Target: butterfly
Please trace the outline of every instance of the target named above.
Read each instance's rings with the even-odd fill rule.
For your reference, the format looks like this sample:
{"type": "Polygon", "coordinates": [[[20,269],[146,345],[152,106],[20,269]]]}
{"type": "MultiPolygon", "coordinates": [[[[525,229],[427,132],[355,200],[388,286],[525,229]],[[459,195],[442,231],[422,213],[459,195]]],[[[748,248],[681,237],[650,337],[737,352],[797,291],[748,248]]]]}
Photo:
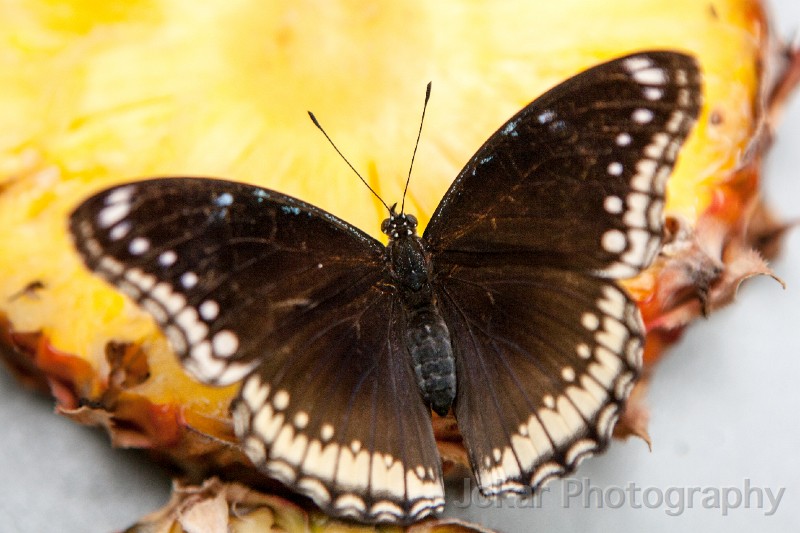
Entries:
{"type": "Polygon", "coordinates": [[[420,237],[415,216],[392,208],[381,229],[388,237],[388,246],[321,209],[275,191],[236,182],[190,177],[150,179],[114,187],[90,197],[71,214],[69,230],[87,267],[134,300],[157,321],[186,370],[201,382],[214,385],[242,384],[231,409],[235,432],[249,458],[260,470],[310,498],[327,513],[366,522],[412,522],[444,509],[442,472],[430,414],[454,412],[477,483],[483,494],[529,493],[550,478],[571,473],[582,459],[603,449],[641,368],[644,326],[637,305],[616,281],[642,272],[658,254],[662,240],[666,184],[679,152],[701,109],[701,74],[694,58],[674,51],[647,51],[608,61],[570,78],[527,105],[491,135],[455,179],[420,237]]]}

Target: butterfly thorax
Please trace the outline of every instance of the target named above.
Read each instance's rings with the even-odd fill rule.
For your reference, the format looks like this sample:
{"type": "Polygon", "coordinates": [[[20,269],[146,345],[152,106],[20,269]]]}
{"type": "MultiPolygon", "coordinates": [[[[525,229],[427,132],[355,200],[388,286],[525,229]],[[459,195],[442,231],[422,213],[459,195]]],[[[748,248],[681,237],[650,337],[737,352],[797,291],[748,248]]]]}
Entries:
{"type": "Polygon", "coordinates": [[[454,400],[456,389],[455,365],[449,331],[436,306],[430,279],[430,259],[423,241],[416,233],[417,219],[412,215],[392,213],[382,224],[382,231],[391,238],[387,248],[387,260],[392,278],[392,283],[403,305],[405,322],[404,339],[406,348],[413,362],[418,385],[424,399],[438,415],[445,416],[454,400]]]}

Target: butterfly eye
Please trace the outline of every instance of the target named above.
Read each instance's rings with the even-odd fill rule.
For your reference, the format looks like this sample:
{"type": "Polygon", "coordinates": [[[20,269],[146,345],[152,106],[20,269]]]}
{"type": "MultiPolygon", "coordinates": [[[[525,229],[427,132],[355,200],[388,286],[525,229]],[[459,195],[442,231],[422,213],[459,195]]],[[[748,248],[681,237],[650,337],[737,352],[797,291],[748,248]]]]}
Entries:
{"type": "Polygon", "coordinates": [[[381,232],[388,235],[391,232],[392,220],[391,218],[383,220],[383,221],[381,225],[381,232]]]}
{"type": "Polygon", "coordinates": [[[405,216],[409,226],[413,229],[417,227],[418,222],[416,217],[415,216],[410,214],[406,214],[405,216]]]}

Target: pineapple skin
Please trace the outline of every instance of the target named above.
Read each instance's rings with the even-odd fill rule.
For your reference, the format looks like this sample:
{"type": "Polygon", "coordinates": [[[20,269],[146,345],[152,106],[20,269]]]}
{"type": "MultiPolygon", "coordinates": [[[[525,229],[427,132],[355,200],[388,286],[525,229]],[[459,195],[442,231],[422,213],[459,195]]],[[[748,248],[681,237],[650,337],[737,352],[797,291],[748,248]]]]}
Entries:
{"type": "MultiPolygon", "coordinates": [[[[195,479],[248,464],[236,445],[227,411],[237,387],[214,388],[195,383],[181,369],[160,332],[140,309],[83,269],[66,234],[66,216],[79,201],[93,191],[133,178],[169,174],[224,176],[274,188],[316,204],[377,236],[382,211],[304,118],[306,108],[313,109],[378,192],[390,200],[401,196],[425,80],[434,79],[434,91],[408,202],[423,226],[461,165],[502,120],[553,84],[591,65],[637,49],[670,48],[696,53],[705,68],[705,110],[669,184],[667,211],[675,235],[656,265],[627,286],[640,303],[648,330],[646,361],[651,365],[693,318],[729,302],[742,278],[770,272],[755,247],[770,242],[782,229],[758,200],[760,165],[774,108],[791,68],[777,60],[783,50],[771,35],[760,1],[717,1],[712,9],[699,2],[624,1],[602,7],[586,0],[570,0],[534,10],[517,1],[488,11],[485,6],[452,2],[400,6],[386,1],[364,11],[348,1],[323,5],[244,2],[204,6],[167,0],[104,6],[86,0],[55,11],[44,0],[0,5],[0,41],[8,52],[0,56],[0,113],[9,125],[0,136],[0,340],[5,358],[25,382],[51,391],[59,411],[81,423],[105,426],[115,445],[149,448],[183,467],[195,479]],[[344,70],[340,62],[355,57],[359,60],[344,70]]],[[[646,436],[646,417],[636,392],[618,433],[646,436]]],[[[464,460],[450,420],[434,421],[445,457],[456,462],[464,460]]]]}

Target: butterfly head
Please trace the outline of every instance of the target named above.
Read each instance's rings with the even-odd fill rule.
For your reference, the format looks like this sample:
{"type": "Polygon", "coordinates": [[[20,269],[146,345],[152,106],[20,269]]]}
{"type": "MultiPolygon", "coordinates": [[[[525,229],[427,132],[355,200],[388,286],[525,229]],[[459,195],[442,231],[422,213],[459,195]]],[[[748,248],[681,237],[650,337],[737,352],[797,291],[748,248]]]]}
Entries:
{"type": "Polygon", "coordinates": [[[397,239],[406,236],[415,235],[418,222],[414,215],[403,213],[397,214],[396,209],[397,203],[390,208],[390,216],[382,222],[381,231],[392,239],[397,239]]]}

